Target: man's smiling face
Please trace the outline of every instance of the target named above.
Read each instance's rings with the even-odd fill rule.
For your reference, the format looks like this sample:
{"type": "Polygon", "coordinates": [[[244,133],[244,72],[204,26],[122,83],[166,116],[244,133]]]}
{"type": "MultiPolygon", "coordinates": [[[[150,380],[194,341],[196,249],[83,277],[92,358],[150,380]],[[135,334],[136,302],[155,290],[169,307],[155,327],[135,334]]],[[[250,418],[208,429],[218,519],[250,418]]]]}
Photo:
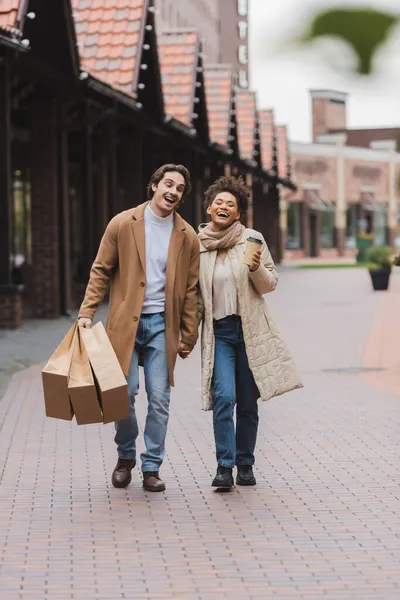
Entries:
{"type": "Polygon", "coordinates": [[[184,177],[178,172],[174,171],[166,172],[166,173],[158,184],[152,184],[152,190],[154,193],[151,203],[152,210],[157,215],[161,217],[169,216],[179,205],[182,199],[185,189],[186,183],[184,177]]]}

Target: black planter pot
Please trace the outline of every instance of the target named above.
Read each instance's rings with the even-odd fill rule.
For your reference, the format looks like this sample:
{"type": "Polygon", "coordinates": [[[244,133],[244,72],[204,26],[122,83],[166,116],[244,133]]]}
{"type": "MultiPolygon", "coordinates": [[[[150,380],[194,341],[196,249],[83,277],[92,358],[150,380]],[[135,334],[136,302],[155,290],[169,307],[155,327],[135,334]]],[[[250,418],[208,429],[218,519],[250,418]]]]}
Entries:
{"type": "Polygon", "coordinates": [[[369,271],[371,278],[372,283],[374,291],[384,291],[388,290],[391,270],[390,268],[379,268],[377,269],[370,269],[369,271]]]}

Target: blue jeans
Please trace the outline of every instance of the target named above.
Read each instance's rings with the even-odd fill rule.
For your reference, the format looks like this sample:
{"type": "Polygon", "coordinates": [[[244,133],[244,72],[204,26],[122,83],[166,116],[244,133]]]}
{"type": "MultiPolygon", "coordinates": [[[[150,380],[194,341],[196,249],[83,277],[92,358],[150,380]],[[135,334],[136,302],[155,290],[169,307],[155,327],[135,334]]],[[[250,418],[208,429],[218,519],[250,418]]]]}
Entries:
{"type": "Polygon", "coordinates": [[[220,466],[232,468],[236,465],[253,465],[258,426],[258,406],[259,392],[249,365],[243,335],[241,320],[239,316],[229,316],[214,322],[215,348],[214,368],[212,385],[213,403],[213,420],[217,462],[220,466]],[[234,412],[236,403],[236,433],[235,435],[234,412]]]}
{"type": "Polygon", "coordinates": [[[118,457],[125,459],[136,459],[136,439],[138,435],[138,426],[135,409],[135,401],[139,388],[139,354],[142,355],[145,380],[145,387],[148,399],[148,409],[144,433],[146,451],[141,455],[142,471],[158,471],[165,455],[165,442],[169,417],[170,389],[169,375],[167,365],[164,314],[141,314],[131,365],[127,379],[130,409],[128,418],[121,420],[115,424],[116,433],[115,442],[118,447],[118,457]]]}

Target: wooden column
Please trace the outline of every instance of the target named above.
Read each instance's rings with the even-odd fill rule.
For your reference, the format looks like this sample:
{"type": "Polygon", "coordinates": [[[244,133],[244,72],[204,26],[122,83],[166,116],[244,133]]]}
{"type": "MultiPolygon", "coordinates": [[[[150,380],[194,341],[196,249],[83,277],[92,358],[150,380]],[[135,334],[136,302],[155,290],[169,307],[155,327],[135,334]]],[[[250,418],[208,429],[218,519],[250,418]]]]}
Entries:
{"type": "Polygon", "coordinates": [[[0,230],[0,285],[9,285],[12,283],[11,278],[11,264],[10,257],[12,253],[12,217],[11,206],[12,202],[11,143],[10,79],[8,65],[0,65],[0,205],[1,209],[0,230]]]}
{"type": "Polygon", "coordinates": [[[32,259],[33,283],[32,306],[34,316],[42,318],[53,318],[59,316],[61,304],[60,293],[60,245],[59,232],[60,228],[59,201],[60,182],[59,177],[59,148],[58,111],[56,99],[44,94],[36,97],[31,106],[31,174],[32,196],[32,259]]]}
{"type": "Polygon", "coordinates": [[[187,221],[190,225],[195,226],[195,212],[194,208],[195,204],[196,186],[196,180],[199,175],[196,170],[196,166],[194,158],[194,153],[192,149],[182,147],[176,149],[175,162],[183,165],[187,168],[191,176],[192,188],[191,196],[185,195],[183,202],[178,209],[179,213],[185,221],[187,221]]]}
{"type": "Polygon", "coordinates": [[[86,104],[86,114],[84,130],[84,155],[83,164],[84,200],[82,203],[82,258],[81,256],[83,266],[82,273],[86,282],[89,275],[90,269],[95,256],[96,250],[94,241],[95,235],[94,210],[93,169],[92,125],[90,119],[90,107],[86,104]]]}
{"type": "Polygon", "coordinates": [[[111,212],[111,216],[114,216],[122,210],[122,206],[120,204],[120,199],[118,193],[117,157],[117,126],[115,116],[113,115],[107,120],[107,147],[108,163],[109,197],[111,212]]]}
{"type": "Polygon", "coordinates": [[[59,135],[60,145],[60,159],[59,163],[60,173],[60,209],[59,213],[60,223],[60,274],[61,296],[61,314],[68,314],[73,305],[72,292],[72,278],[71,259],[70,236],[71,231],[70,220],[69,174],[68,137],[67,121],[64,107],[62,107],[60,117],[60,131],[59,135]]]}
{"type": "Polygon", "coordinates": [[[268,199],[267,195],[268,187],[267,185],[265,190],[262,181],[254,179],[253,184],[253,227],[258,231],[266,238],[268,234],[268,218],[267,203],[268,199]]]}
{"type": "Polygon", "coordinates": [[[194,171],[193,175],[194,179],[192,183],[193,187],[192,198],[193,196],[193,225],[196,231],[200,223],[205,222],[204,203],[204,194],[205,190],[204,183],[204,161],[202,156],[195,152],[194,159],[194,171]]]}
{"type": "Polygon", "coordinates": [[[246,226],[251,229],[252,229],[254,224],[253,211],[253,177],[252,173],[248,172],[246,175],[245,182],[248,188],[250,189],[250,193],[248,209],[246,222],[246,226]]]}
{"type": "Polygon", "coordinates": [[[277,185],[269,185],[268,188],[266,212],[267,210],[266,237],[267,243],[273,259],[278,265],[281,262],[282,258],[282,248],[280,232],[280,191],[277,185]]]}
{"type": "Polygon", "coordinates": [[[143,169],[143,139],[141,130],[126,129],[121,138],[118,150],[118,169],[120,184],[124,191],[123,209],[128,209],[138,205],[146,200],[146,188],[148,181],[144,178],[143,169]]]}
{"type": "Polygon", "coordinates": [[[15,329],[21,325],[22,317],[22,302],[21,298],[22,286],[15,286],[12,282],[12,265],[11,258],[13,250],[12,236],[12,182],[11,159],[11,92],[9,68],[7,64],[0,65],[0,217],[0,328],[15,329]]]}

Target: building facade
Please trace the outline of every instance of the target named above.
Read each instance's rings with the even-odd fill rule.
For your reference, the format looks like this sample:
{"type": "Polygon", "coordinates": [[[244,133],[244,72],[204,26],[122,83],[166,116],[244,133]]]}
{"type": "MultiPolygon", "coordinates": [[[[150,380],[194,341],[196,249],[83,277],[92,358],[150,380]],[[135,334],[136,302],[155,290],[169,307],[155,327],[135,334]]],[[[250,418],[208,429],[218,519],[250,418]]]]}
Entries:
{"type": "Polygon", "coordinates": [[[236,81],[236,85],[243,90],[249,88],[249,18],[250,0],[219,0],[220,38],[220,53],[222,62],[232,64],[236,81]]]}
{"type": "MultiPolygon", "coordinates": [[[[396,141],[381,133],[375,137],[372,130],[360,136],[365,140],[369,134],[369,144],[362,147],[348,144],[349,138],[354,139],[346,124],[346,94],[328,90],[311,91],[313,143],[290,143],[290,154],[292,175],[297,187],[296,193],[286,194],[281,204],[281,225],[284,253],[287,258],[306,256],[352,256],[356,254],[359,237],[369,236],[376,245],[395,245],[398,232],[400,154],[396,152],[396,141]]],[[[395,130],[390,130],[392,137],[395,130]]]]}
{"type": "Polygon", "coordinates": [[[220,35],[219,8],[220,0],[155,0],[157,32],[162,32],[172,29],[191,29],[195,27],[198,31],[201,39],[203,52],[207,63],[220,63],[220,35]]]}
{"type": "Polygon", "coordinates": [[[250,6],[250,0],[155,0],[157,31],[162,32],[171,29],[186,29],[195,27],[199,32],[206,64],[230,64],[233,70],[234,83],[240,88],[245,89],[249,88],[249,23],[248,18],[250,6]]]}
{"type": "Polygon", "coordinates": [[[218,176],[229,173],[242,176],[250,186],[252,192],[248,223],[257,227],[267,239],[276,262],[280,260],[279,225],[279,186],[295,188],[287,178],[278,174],[273,130],[261,144],[259,112],[255,92],[238,89],[234,82],[233,65],[205,64],[200,35],[196,27],[157,30],[153,0],[113,0],[106,10],[99,9],[99,0],[59,0],[45,5],[39,0],[10,0],[0,5],[0,328],[17,328],[24,317],[53,318],[65,314],[81,303],[93,260],[108,221],[117,213],[145,201],[147,184],[152,173],[166,162],[184,163],[192,175],[193,191],[179,209],[183,217],[195,227],[205,219],[203,207],[204,191],[218,176]]]}

